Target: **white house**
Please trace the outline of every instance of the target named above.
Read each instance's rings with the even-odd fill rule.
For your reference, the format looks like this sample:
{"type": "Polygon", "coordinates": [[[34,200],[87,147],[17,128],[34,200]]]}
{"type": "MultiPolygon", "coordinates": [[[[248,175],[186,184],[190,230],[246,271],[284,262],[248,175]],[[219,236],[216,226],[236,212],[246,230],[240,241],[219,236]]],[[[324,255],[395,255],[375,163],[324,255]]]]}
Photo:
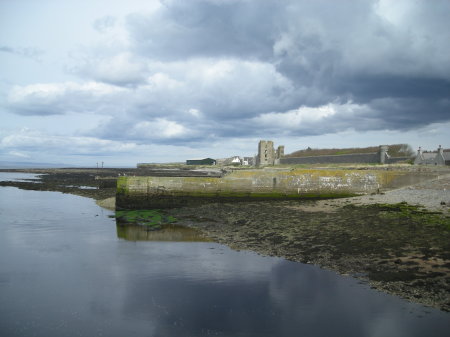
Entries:
{"type": "Polygon", "coordinates": [[[416,165],[450,165],[450,152],[448,151],[444,151],[440,144],[439,147],[437,151],[433,152],[423,152],[421,148],[419,147],[417,155],[414,161],[415,166],[416,165]]]}

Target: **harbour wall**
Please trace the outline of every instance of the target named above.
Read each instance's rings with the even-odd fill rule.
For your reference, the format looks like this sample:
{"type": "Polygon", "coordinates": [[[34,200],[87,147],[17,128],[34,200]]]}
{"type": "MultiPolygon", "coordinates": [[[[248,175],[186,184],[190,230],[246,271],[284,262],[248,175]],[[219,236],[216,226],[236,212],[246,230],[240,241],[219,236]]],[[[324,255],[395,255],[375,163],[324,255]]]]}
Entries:
{"type": "Polygon", "coordinates": [[[117,184],[116,209],[122,209],[165,208],[187,206],[200,203],[209,202],[285,199],[320,198],[329,198],[340,197],[377,192],[418,182],[419,177],[426,179],[431,176],[406,171],[329,169],[256,169],[254,170],[237,170],[220,177],[151,177],[147,176],[129,177],[119,177],[117,184]]]}

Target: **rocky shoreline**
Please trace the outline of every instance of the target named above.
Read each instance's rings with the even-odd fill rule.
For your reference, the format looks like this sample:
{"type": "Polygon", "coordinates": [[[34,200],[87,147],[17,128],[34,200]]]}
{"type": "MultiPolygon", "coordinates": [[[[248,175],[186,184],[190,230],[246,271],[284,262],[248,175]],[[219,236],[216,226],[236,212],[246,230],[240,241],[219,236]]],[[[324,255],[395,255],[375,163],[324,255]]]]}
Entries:
{"type": "Polygon", "coordinates": [[[72,194],[95,199],[100,200],[115,196],[116,191],[114,179],[109,186],[103,182],[100,178],[104,178],[111,177],[115,179],[119,174],[124,174],[132,172],[126,169],[34,169],[5,169],[0,172],[12,172],[37,174],[36,178],[32,179],[23,179],[19,181],[0,181],[0,186],[11,186],[26,190],[49,191],[55,191],[72,194]]]}
{"type": "MultiPolygon", "coordinates": [[[[345,274],[349,274],[367,281],[375,288],[407,299],[450,312],[450,170],[443,170],[439,177],[434,180],[380,194],[341,199],[310,201],[273,201],[209,204],[196,207],[173,209],[169,211],[179,224],[199,228],[209,237],[234,249],[251,250],[262,254],[282,257],[294,261],[313,264],[345,274]]],[[[114,203],[115,187],[100,187],[100,181],[124,174],[137,174],[132,169],[91,170],[84,169],[60,170],[20,170],[29,173],[43,174],[38,181],[22,182],[0,182],[1,186],[14,186],[25,189],[51,190],[91,197],[106,205],[114,203]]]]}

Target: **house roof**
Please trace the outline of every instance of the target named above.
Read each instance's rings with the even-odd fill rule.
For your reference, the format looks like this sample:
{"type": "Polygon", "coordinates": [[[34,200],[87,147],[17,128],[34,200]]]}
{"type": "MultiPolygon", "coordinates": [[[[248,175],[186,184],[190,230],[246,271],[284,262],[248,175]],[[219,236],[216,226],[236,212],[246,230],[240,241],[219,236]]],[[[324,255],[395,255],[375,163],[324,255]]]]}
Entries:
{"type": "Polygon", "coordinates": [[[437,153],[438,152],[424,152],[426,153],[422,153],[422,158],[425,160],[430,159],[434,159],[436,157],[437,153]]]}

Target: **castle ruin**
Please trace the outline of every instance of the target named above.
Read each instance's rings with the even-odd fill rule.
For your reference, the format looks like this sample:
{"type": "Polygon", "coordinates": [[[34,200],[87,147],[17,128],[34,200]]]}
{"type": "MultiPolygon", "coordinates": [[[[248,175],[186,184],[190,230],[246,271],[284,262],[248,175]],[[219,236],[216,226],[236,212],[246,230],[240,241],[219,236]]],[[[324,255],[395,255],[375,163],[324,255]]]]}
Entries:
{"type": "Polygon", "coordinates": [[[282,157],[284,157],[284,146],[278,146],[277,150],[274,149],[274,145],[273,141],[269,141],[261,140],[258,145],[258,154],[256,160],[256,166],[266,166],[279,164],[282,157]]]}
{"type": "MultiPolygon", "coordinates": [[[[387,145],[380,145],[377,152],[369,153],[356,153],[333,155],[324,155],[300,157],[285,157],[284,152],[284,146],[278,146],[277,150],[275,150],[273,141],[261,140],[258,145],[258,154],[256,158],[256,166],[260,167],[277,165],[282,164],[286,165],[307,164],[329,164],[350,163],[373,164],[371,163],[386,164],[390,164],[410,160],[411,156],[399,157],[391,157],[388,152],[389,148],[387,145]]],[[[438,150],[439,159],[439,163],[446,163],[446,158],[447,154],[441,149],[438,150]]]]}

